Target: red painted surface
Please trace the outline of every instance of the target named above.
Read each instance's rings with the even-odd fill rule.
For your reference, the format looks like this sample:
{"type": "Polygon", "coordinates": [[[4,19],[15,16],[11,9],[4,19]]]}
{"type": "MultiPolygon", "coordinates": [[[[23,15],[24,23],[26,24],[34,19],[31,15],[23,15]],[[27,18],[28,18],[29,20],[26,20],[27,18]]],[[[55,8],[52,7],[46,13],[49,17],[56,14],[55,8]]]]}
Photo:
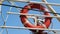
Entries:
{"type": "MultiPolygon", "coordinates": [[[[47,11],[43,13],[45,14],[43,15],[49,16],[51,15],[47,12],[49,11],[44,10],[47,9],[43,6],[39,4],[31,3],[30,4],[25,6],[21,11],[20,13],[24,13],[27,14],[29,10],[27,9],[31,8],[35,8],[38,9],[42,11],[47,11]]],[[[25,22],[28,21],[27,16],[25,15],[20,15],[21,20],[25,27],[34,28],[44,28],[44,26],[38,24],[37,26],[34,25],[29,22],[25,22]]],[[[44,23],[48,29],[49,25],[50,27],[51,22],[51,18],[49,17],[45,17],[45,21],[44,23]]],[[[44,30],[39,30],[37,34],[46,34],[48,33],[43,33],[44,30]]],[[[29,31],[36,32],[36,30],[35,30],[31,30],[29,31]]]]}

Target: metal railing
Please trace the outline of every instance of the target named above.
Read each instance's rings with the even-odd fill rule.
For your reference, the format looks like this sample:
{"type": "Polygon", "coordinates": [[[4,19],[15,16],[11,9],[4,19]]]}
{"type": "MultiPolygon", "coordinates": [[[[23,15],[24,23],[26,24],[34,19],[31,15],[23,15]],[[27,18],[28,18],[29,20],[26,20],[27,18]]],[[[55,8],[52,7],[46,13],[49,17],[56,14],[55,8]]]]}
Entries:
{"type": "MultiPolygon", "coordinates": [[[[51,12],[49,13],[55,13],[53,15],[55,16],[48,16],[35,14],[27,14],[19,13],[11,12],[7,12],[7,14],[20,15],[26,15],[30,18],[33,17],[31,18],[35,19],[35,26],[37,24],[37,20],[39,20],[34,16],[41,17],[48,17],[57,18],[60,22],[60,15],[57,14],[55,10],[51,7],[52,5],[55,6],[60,6],[60,4],[56,3],[49,3],[45,0],[42,0],[43,2],[32,1],[28,0],[2,0],[2,2],[6,1],[10,1],[11,2],[11,1],[16,2],[20,2],[31,3],[29,2],[34,3],[41,4],[45,4],[51,12]]],[[[5,26],[0,26],[0,28],[4,28],[13,29],[30,29],[41,30],[45,30],[52,31],[56,31],[56,30],[60,31],[60,29],[49,29],[37,28],[29,28],[16,26],[9,26],[3,25],[5,26]]],[[[13,5],[11,6],[10,4],[11,7],[21,8],[23,7],[18,7],[14,5],[14,3],[10,3],[13,5]]],[[[1,12],[1,5],[3,5],[5,4],[0,3],[0,14],[1,12]]],[[[4,21],[4,24],[7,24],[5,22],[6,22],[3,18],[4,21]]],[[[8,5],[6,5],[6,6],[10,6],[8,5]]],[[[43,26],[45,27],[44,24],[43,26]]],[[[32,8],[31,10],[33,10],[32,8]]],[[[3,17],[3,15],[1,16],[3,17]]],[[[7,31],[7,29],[5,30],[7,31]]],[[[8,16],[7,17],[8,19],[8,16]]],[[[42,20],[41,19],[41,21],[42,21],[42,20]]],[[[9,33],[7,33],[7,34],[8,34],[9,33]]]]}

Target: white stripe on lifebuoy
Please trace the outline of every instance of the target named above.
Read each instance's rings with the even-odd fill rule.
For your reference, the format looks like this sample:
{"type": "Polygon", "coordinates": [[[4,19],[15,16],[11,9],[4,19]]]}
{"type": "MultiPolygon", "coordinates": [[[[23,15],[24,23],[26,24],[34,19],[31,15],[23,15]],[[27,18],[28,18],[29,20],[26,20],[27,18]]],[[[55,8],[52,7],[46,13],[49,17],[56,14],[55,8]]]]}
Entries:
{"type": "MultiPolygon", "coordinates": [[[[21,11],[20,13],[24,13],[27,14],[29,10],[27,9],[33,8],[40,9],[38,10],[45,11],[44,13],[45,14],[43,15],[50,16],[50,13],[48,13],[48,9],[47,9],[43,6],[39,4],[31,3],[30,4],[25,6],[21,11]]],[[[25,27],[36,28],[44,28],[44,26],[37,24],[37,26],[35,26],[29,22],[26,15],[20,15],[21,20],[25,27]]],[[[45,17],[45,20],[44,25],[46,25],[47,29],[51,23],[51,17],[45,17]]],[[[30,30],[34,32],[36,30],[30,30]]],[[[41,32],[40,30],[39,32],[41,32]]]]}

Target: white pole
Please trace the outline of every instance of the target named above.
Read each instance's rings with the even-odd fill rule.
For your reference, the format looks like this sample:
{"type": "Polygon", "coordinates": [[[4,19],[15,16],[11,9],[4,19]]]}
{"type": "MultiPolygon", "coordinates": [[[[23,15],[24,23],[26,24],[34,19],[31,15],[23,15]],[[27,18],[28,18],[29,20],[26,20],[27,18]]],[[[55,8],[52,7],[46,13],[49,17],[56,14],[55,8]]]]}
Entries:
{"type": "Polygon", "coordinates": [[[39,30],[43,30],[54,31],[60,31],[60,29],[51,29],[39,28],[32,28],[26,27],[14,26],[0,26],[0,28],[4,28],[13,29],[30,29],[39,30]]]}
{"type": "MultiPolygon", "coordinates": [[[[31,0],[8,0],[9,1],[20,2],[29,2],[31,0]]],[[[6,0],[5,0],[5,1],[6,1],[6,0]]]]}
{"type": "MultiPolygon", "coordinates": [[[[51,12],[56,13],[56,11],[50,6],[52,5],[47,5],[46,3],[46,5],[51,12]]],[[[48,3],[46,0],[42,0],[43,2],[48,3]]],[[[60,16],[60,15],[56,14],[53,15],[56,16],[60,16]]],[[[56,18],[59,20],[60,22],[60,18],[56,18]]]]}
{"type": "Polygon", "coordinates": [[[40,2],[34,1],[30,1],[28,2],[40,4],[44,4],[56,6],[60,6],[60,4],[56,3],[50,3],[40,2]]]}
{"type": "Polygon", "coordinates": [[[56,18],[60,18],[60,16],[48,16],[44,15],[34,14],[27,14],[21,13],[11,12],[7,12],[7,14],[19,15],[23,15],[32,16],[43,17],[49,17],[56,18]]]}
{"type": "Polygon", "coordinates": [[[7,1],[18,2],[26,2],[31,3],[29,2],[34,3],[41,4],[45,4],[57,6],[60,6],[60,4],[56,3],[49,3],[39,2],[35,1],[25,0],[5,0],[3,1],[7,1]]]}

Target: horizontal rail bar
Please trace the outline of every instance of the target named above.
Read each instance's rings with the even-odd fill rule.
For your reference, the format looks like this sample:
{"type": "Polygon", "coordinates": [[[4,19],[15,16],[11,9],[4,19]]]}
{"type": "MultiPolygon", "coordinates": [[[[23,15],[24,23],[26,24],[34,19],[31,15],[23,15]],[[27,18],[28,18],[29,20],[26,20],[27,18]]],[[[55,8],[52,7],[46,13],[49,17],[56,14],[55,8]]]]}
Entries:
{"type": "MultiPolygon", "coordinates": [[[[0,5],[12,7],[19,8],[23,9],[22,8],[24,7],[21,7],[13,5],[1,4],[0,5]]],[[[43,11],[42,11],[34,9],[28,9],[31,10],[36,11],[45,12],[43,11]]],[[[50,13],[55,14],[59,14],[60,16],[60,13],[59,13],[47,12],[50,13]]],[[[26,9],[26,8],[25,7],[25,9],[26,9]]]]}
{"type": "Polygon", "coordinates": [[[33,1],[29,1],[32,3],[43,4],[51,5],[56,6],[60,6],[60,4],[56,3],[47,3],[41,2],[33,1]]]}
{"type": "MultiPolygon", "coordinates": [[[[26,15],[31,16],[35,16],[35,14],[27,14],[25,13],[26,14],[22,13],[11,12],[7,12],[7,14],[11,14],[18,15],[26,15]]],[[[37,14],[36,13],[36,15],[37,15],[37,14]]]]}
{"type": "Polygon", "coordinates": [[[0,28],[4,28],[13,29],[29,29],[40,30],[47,30],[51,31],[55,30],[60,31],[60,29],[50,29],[38,28],[31,28],[25,27],[13,26],[0,26],[0,28]]]}
{"type": "Polygon", "coordinates": [[[48,16],[44,15],[34,14],[27,14],[21,13],[11,12],[7,12],[7,14],[11,14],[18,15],[26,15],[31,16],[42,17],[47,17],[58,18],[56,17],[60,18],[60,16],[48,16]]]}
{"type": "Polygon", "coordinates": [[[3,1],[8,1],[19,2],[29,2],[31,0],[5,0],[3,1]]]}
{"type": "MultiPolygon", "coordinates": [[[[31,2],[32,3],[43,4],[53,5],[56,6],[54,5],[59,6],[60,6],[60,4],[56,3],[49,3],[39,2],[35,1],[25,0],[8,0],[9,1],[19,2],[23,2],[30,3],[31,2]]],[[[6,0],[4,0],[4,1],[8,1],[6,0]]]]}

